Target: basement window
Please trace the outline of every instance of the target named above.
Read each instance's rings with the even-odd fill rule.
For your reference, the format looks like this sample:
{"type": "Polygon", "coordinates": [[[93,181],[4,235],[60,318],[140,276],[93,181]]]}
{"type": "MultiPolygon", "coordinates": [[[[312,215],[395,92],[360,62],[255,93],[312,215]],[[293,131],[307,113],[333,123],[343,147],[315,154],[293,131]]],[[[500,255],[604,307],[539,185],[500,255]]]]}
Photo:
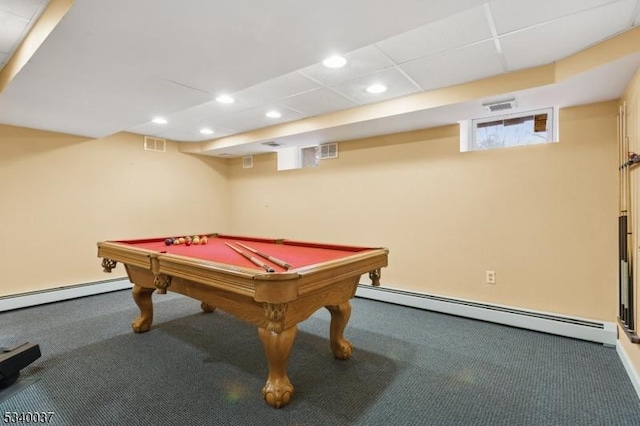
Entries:
{"type": "Polygon", "coordinates": [[[317,167],[320,156],[320,150],[318,146],[302,147],[294,146],[279,149],[277,152],[278,163],[277,168],[279,171],[312,167],[317,167]]]}
{"type": "Polygon", "coordinates": [[[482,118],[460,122],[460,131],[461,151],[477,151],[528,145],[550,143],[558,140],[557,135],[557,114],[554,107],[537,110],[482,118]]]}
{"type": "Polygon", "coordinates": [[[316,145],[303,147],[297,146],[282,148],[277,151],[278,159],[278,170],[286,170],[318,167],[321,160],[333,159],[338,158],[338,143],[327,143],[329,144],[316,145]]]}

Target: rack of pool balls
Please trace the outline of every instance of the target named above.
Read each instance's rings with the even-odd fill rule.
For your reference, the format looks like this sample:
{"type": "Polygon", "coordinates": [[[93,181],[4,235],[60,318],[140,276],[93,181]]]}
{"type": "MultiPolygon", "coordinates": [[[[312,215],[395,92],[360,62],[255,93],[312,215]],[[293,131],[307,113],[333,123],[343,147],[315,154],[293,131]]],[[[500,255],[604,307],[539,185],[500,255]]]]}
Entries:
{"type": "Polygon", "coordinates": [[[200,236],[196,235],[194,236],[189,236],[172,238],[168,238],[164,241],[166,246],[175,245],[184,245],[188,246],[193,244],[194,245],[202,245],[208,243],[208,236],[200,236]]]}

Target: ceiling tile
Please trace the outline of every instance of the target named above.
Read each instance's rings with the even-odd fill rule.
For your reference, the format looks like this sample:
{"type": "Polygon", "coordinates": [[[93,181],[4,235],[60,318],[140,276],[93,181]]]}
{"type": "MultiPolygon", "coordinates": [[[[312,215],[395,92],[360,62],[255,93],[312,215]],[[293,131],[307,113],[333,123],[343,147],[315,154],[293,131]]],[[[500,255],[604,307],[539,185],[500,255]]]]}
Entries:
{"type": "MultiPolygon", "coordinates": [[[[171,113],[167,114],[162,111],[157,111],[158,115],[162,115],[168,121],[167,125],[160,125],[150,122],[144,123],[126,130],[136,133],[151,135],[155,135],[161,132],[166,132],[167,128],[194,128],[198,137],[202,136],[198,132],[200,127],[206,126],[212,128],[216,133],[216,137],[220,137],[217,130],[221,129],[219,122],[223,120],[226,124],[230,122],[234,124],[233,131],[229,129],[225,130],[225,134],[236,133],[234,132],[250,130],[245,120],[238,120],[242,124],[237,124],[229,118],[229,115],[252,109],[260,105],[268,104],[269,100],[265,98],[255,95],[251,89],[233,94],[234,102],[229,104],[223,104],[213,100],[171,113]]],[[[186,140],[184,139],[176,139],[175,135],[168,136],[164,136],[166,133],[161,133],[164,137],[179,140],[186,140]]],[[[181,133],[187,134],[191,134],[189,130],[181,133]]],[[[149,121],[154,117],[149,116],[149,121]]]]}
{"type": "Polygon", "coordinates": [[[426,90],[454,85],[502,73],[502,63],[500,55],[496,51],[493,41],[487,41],[462,48],[448,51],[426,57],[401,65],[403,70],[426,90]]]}
{"type": "Polygon", "coordinates": [[[292,72],[250,87],[246,91],[254,96],[266,98],[270,100],[278,100],[284,98],[319,87],[319,84],[308,78],[304,75],[298,72],[292,72]]]}
{"type": "Polygon", "coordinates": [[[199,132],[199,128],[195,128],[192,130],[181,128],[177,130],[166,130],[156,134],[142,133],[152,136],[182,142],[197,142],[209,140],[230,135],[230,132],[222,130],[215,130],[215,133],[211,135],[204,135],[199,132]]]}
{"type": "Polygon", "coordinates": [[[270,102],[270,100],[266,98],[257,95],[250,89],[242,91],[230,95],[234,98],[234,103],[225,104],[212,100],[202,104],[183,110],[171,115],[170,117],[195,116],[198,117],[216,117],[228,114],[242,112],[270,102]]]}
{"type": "Polygon", "coordinates": [[[394,67],[344,82],[337,84],[331,87],[348,98],[360,104],[367,104],[390,99],[418,92],[419,88],[399,70],[394,67]],[[373,84],[383,84],[388,88],[384,93],[374,94],[368,93],[365,89],[373,84]]]}
{"type": "Polygon", "coordinates": [[[537,0],[533,2],[530,0],[493,0],[489,3],[498,34],[502,34],[536,25],[574,13],[612,2],[612,0],[537,0]]]}
{"type": "Polygon", "coordinates": [[[579,51],[590,45],[607,38],[626,29],[632,12],[636,4],[636,0],[623,0],[613,4],[586,11],[524,30],[501,36],[500,40],[509,71],[556,61],[579,51]]]}
{"type": "Polygon", "coordinates": [[[280,103],[286,106],[293,108],[298,111],[302,112],[309,116],[316,116],[332,112],[343,110],[359,105],[347,99],[329,88],[323,87],[281,100],[280,103]]]}
{"type": "Polygon", "coordinates": [[[258,122],[263,123],[261,127],[273,125],[305,118],[306,115],[293,109],[276,103],[266,104],[238,114],[244,117],[249,118],[258,122]],[[268,111],[278,111],[282,116],[278,118],[272,118],[265,116],[268,111]]]}
{"type": "Polygon", "coordinates": [[[200,112],[196,114],[185,113],[182,111],[179,113],[166,116],[167,124],[158,124],[151,122],[145,123],[128,129],[129,132],[162,137],[179,141],[205,140],[225,136],[236,132],[219,126],[217,120],[206,114],[200,112]],[[204,135],[199,132],[203,128],[208,128],[214,131],[214,135],[204,135]]]}
{"type": "Polygon", "coordinates": [[[21,40],[29,24],[29,20],[0,10],[0,30],[0,52],[7,54],[11,53],[16,46],[21,40]]]}
{"type": "Polygon", "coordinates": [[[154,136],[161,134],[163,132],[167,131],[166,125],[161,125],[150,122],[141,125],[130,128],[126,131],[134,133],[145,135],[154,136]]]}
{"type": "Polygon", "coordinates": [[[347,59],[347,63],[344,67],[338,68],[328,68],[319,63],[301,70],[302,73],[326,85],[330,85],[355,78],[359,76],[390,67],[395,64],[373,45],[342,55],[347,59]]]}
{"type": "Polygon", "coordinates": [[[490,38],[492,36],[483,5],[462,12],[442,20],[434,22],[377,43],[377,46],[398,64],[417,59],[424,56],[459,47],[490,38]]]}
{"type": "Polygon", "coordinates": [[[241,114],[233,114],[219,117],[215,118],[215,124],[214,128],[222,128],[227,129],[235,133],[249,131],[256,128],[263,127],[262,122],[256,120],[250,117],[246,117],[241,114]]]}
{"type": "Polygon", "coordinates": [[[0,11],[4,11],[29,20],[37,17],[42,9],[49,3],[49,0],[2,0],[0,3],[0,11]]]}

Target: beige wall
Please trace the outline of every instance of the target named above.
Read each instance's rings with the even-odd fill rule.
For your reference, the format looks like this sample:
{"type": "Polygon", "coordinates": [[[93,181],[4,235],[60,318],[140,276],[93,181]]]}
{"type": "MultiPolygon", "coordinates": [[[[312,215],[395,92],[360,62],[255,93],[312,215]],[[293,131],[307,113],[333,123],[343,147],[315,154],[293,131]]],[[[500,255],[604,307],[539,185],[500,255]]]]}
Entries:
{"type": "Polygon", "coordinates": [[[319,168],[276,172],[276,155],[255,156],[253,169],[242,169],[239,159],[230,162],[230,231],[236,233],[389,247],[391,264],[383,272],[383,285],[410,290],[546,311],[613,322],[616,315],[617,249],[616,228],[617,206],[616,101],[562,110],[560,117],[560,143],[481,152],[460,153],[457,126],[439,128],[341,143],[338,159],[322,161],[319,168]],[[485,284],[485,270],[496,270],[497,285],[485,284]]]}
{"type": "Polygon", "coordinates": [[[277,172],[275,155],[255,156],[253,169],[242,169],[239,159],[231,161],[179,153],[172,142],[166,154],[142,151],[142,137],[125,133],[97,140],[6,126],[0,127],[0,222],[3,226],[0,250],[3,266],[0,296],[112,278],[102,273],[94,249],[98,240],[215,231],[390,247],[390,266],[383,273],[383,284],[404,289],[611,321],[616,317],[617,279],[616,102],[561,110],[561,143],[484,152],[459,153],[457,126],[452,126],[341,143],[339,159],[323,161],[319,168],[277,172]],[[497,285],[485,284],[485,270],[497,271],[497,285]]]}
{"type": "Polygon", "coordinates": [[[142,136],[124,133],[98,140],[0,125],[0,261],[2,268],[0,279],[0,296],[108,279],[125,275],[121,266],[110,275],[102,273],[95,244],[98,240],[210,232],[226,229],[229,211],[226,205],[228,192],[226,160],[187,155],[178,152],[176,144],[169,142],[166,153],[144,151],[142,136]]]}

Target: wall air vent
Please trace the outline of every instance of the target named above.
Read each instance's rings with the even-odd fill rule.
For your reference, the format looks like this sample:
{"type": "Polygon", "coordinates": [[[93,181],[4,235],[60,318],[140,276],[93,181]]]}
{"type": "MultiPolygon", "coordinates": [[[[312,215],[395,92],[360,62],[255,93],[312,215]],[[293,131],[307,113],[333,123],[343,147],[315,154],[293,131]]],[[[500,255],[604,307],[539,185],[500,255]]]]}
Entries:
{"type": "Polygon", "coordinates": [[[244,169],[253,167],[253,156],[246,156],[242,157],[242,166],[244,169]]]}
{"type": "Polygon", "coordinates": [[[331,144],[326,144],[320,145],[320,159],[333,159],[338,157],[338,150],[337,143],[329,143],[331,144]]]}
{"type": "Polygon", "coordinates": [[[155,138],[150,136],[144,136],[144,150],[160,152],[166,152],[166,140],[164,139],[155,138]]]}
{"type": "Polygon", "coordinates": [[[482,103],[483,107],[487,108],[491,112],[504,111],[514,109],[516,105],[515,99],[509,99],[511,100],[499,101],[500,102],[482,103]]]}

